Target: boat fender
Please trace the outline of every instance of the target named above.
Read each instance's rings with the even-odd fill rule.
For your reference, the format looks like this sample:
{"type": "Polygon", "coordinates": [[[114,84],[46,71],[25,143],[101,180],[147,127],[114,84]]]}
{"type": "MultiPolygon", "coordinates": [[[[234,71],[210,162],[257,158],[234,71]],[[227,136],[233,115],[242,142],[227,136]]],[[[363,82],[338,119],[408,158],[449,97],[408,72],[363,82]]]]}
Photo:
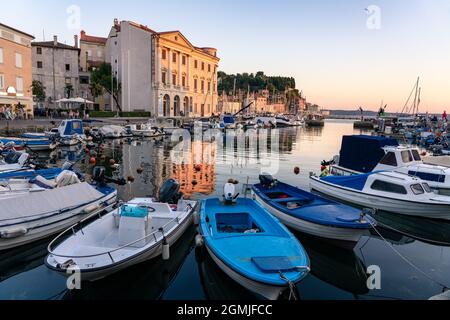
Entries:
{"type": "Polygon", "coordinates": [[[28,229],[27,229],[23,227],[19,227],[19,228],[10,229],[6,230],[0,232],[0,238],[5,239],[11,239],[20,237],[25,235],[28,233],[28,229]]]}
{"type": "Polygon", "coordinates": [[[94,204],[92,205],[91,205],[85,208],[82,213],[85,214],[90,214],[94,212],[99,209],[100,209],[101,205],[99,204],[94,204]]]}
{"type": "Polygon", "coordinates": [[[164,237],[162,248],[162,258],[165,262],[166,261],[170,259],[170,246],[166,239],[164,237]]]}
{"type": "Polygon", "coordinates": [[[194,225],[198,226],[196,225],[199,225],[200,221],[200,216],[199,212],[195,212],[193,213],[194,225]]]}
{"type": "Polygon", "coordinates": [[[202,235],[198,234],[195,238],[195,243],[196,247],[203,247],[204,244],[204,240],[202,235]]]}

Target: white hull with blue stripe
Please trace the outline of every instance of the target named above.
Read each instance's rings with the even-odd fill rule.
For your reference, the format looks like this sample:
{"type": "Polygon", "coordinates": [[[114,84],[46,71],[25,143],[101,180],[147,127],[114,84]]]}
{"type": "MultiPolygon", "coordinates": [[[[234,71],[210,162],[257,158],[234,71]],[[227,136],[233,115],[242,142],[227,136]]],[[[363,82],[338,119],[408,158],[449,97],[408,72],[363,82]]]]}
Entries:
{"type": "Polygon", "coordinates": [[[450,197],[446,196],[438,195],[432,192],[426,181],[403,174],[395,172],[383,172],[363,175],[358,175],[347,177],[338,177],[334,176],[319,178],[314,176],[310,177],[310,185],[312,189],[337,199],[360,206],[370,208],[406,215],[435,219],[450,220],[450,197]],[[383,190],[377,186],[389,186],[383,190]]]}

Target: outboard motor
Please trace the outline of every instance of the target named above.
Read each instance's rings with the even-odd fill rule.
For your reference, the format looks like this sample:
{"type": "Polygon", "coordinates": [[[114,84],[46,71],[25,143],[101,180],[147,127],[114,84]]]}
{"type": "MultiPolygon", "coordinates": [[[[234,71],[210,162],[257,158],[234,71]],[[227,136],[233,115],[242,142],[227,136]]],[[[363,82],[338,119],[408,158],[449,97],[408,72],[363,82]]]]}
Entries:
{"type": "Polygon", "coordinates": [[[92,177],[92,179],[100,185],[104,185],[106,183],[105,176],[106,169],[103,167],[98,166],[93,168],[92,177]]]}
{"type": "Polygon", "coordinates": [[[14,164],[18,163],[18,161],[22,154],[18,152],[12,151],[10,151],[5,157],[4,159],[5,163],[10,164],[14,164]]]}
{"type": "Polygon", "coordinates": [[[265,187],[270,188],[276,185],[277,181],[274,177],[268,174],[262,174],[264,175],[260,175],[259,178],[261,185],[265,187]]]}
{"type": "Polygon", "coordinates": [[[159,191],[159,195],[158,197],[160,202],[162,203],[177,204],[179,200],[183,197],[183,193],[180,192],[180,185],[177,181],[173,179],[169,179],[162,185],[159,191]]]}
{"type": "Polygon", "coordinates": [[[225,204],[232,204],[235,202],[239,195],[239,193],[236,194],[236,185],[235,187],[236,182],[233,180],[231,179],[225,184],[224,189],[224,193],[223,195],[225,204]]]}

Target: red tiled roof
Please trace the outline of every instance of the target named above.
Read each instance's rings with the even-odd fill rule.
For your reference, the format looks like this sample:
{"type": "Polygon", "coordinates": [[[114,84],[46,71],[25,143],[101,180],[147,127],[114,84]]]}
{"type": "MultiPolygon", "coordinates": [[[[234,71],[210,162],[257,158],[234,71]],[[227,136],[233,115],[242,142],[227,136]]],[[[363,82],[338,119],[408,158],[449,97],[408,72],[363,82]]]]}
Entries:
{"type": "Polygon", "coordinates": [[[85,31],[81,31],[80,36],[80,41],[93,43],[106,45],[107,39],[108,38],[94,36],[90,36],[85,33],[85,31]]]}

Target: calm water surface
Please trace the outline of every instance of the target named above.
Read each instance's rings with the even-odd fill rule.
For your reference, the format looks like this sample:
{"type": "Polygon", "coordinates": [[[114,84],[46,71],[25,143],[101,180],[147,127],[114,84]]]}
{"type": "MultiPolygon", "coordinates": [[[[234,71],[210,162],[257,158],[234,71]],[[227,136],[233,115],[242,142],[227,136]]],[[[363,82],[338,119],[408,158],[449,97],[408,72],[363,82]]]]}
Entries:
{"type": "MultiPolygon", "coordinates": [[[[321,161],[330,159],[339,152],[342,135],[360,133],[354,130],[351,122],[329,121],[324,128],[304,129],[281,129],[269,134],[269,144],[258,147],[249,142],[239,148],[227,148],[233,140],[189,143],[190,150],[179,150],[177,144],[167,140],[129,141],[116,141],[104,144],[101,152],[106,156],[106,163],[113,158],[121,165],[116,175],[135,178],[135,182],[119,189],[120,199],[127,200],[139,196],[157,196],[158,187],[168,178],[174,178],[181,182],[184,193],[197,200],[213,196],[220,196],[223,185],[230,177],[240,181],[239,192],[244,182],[255,183],[260,172],[274,169],[279,180],[307,189],[309,172],[318,172],[321,161]],[[294,167],[299,167],[301,171],[299,175],[294,174],[294,167]],[[278,148],[271,143],[279,139],[280,143],[278,148]],[[138,166],[144,169],[142,174],[137,173],[138,166]]],[[[389,244],[376,234],[365,237],[353,248],[346,248],[339,244],[325,242],[305,235],[297,235],[311,259],[312,273],[297,286],[302,299],[425,299],[442,292],[443,287],[416,270],[400,258],[390,246],[406,257],[433,279],[450,287],[450,224],[422,219],[403,217],[381,212],[377,218],[384,226],[380,231],[389,244]],[[371,264],[381,267],[381,290],[368,290],[366,270],[371,264]]],[[[194,238],[197,230],[193,226],[171,249],[171,258],[168,262],[158,259],[144,263],[94,283],[83,283],[81,291],[66,291],[66,279],[50,271],[43,264],[48,240],[5,253],[0,255],[0,299],[163,299],[170,300],[183,299],[192,300],[215,299],[254,299],[251,294],[228,278],[208,257],[195,249],[194,238]]],[[[63,159],[78,160],[79,168],[87,171],[91,169],[83,150],[70,149],[52,153],[50,162],[60,163],[63,159]]],[[[47,160],[49,155],[42,155],[42,160],[47,160]]]]}

